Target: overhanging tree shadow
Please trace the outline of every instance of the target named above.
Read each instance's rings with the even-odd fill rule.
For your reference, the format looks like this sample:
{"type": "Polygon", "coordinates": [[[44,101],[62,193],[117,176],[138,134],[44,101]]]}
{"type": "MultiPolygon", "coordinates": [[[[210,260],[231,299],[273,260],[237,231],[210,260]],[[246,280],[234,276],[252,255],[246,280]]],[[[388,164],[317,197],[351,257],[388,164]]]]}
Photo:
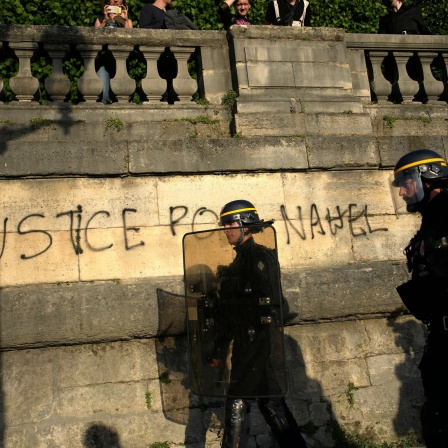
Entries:
{"type": "MultiPolygon", "coordinates": [[[[52,104],[51,113],[56,108],[56,118],[45,118],[45,114],[51,111],[43,106],[41,110],[36,111],[36,119],[29,123],[18,123],[11,119],[0,122],[0,155],[6,154],[10,147],[9,143],[16,140],[23,140],[28,135],[40,132],[44,128],[59,126],[65,135],[69,134],[71,129],[78,123],[73,118],[73,106],[83,101],[76,86],[77,77],[67,68],[77,62],[82,74],[83,61],[76,47],[85,43],[81,33],[76,35],[76,43],[69,43],[75,38],[66,31],[65,27],[43,27],[44,31],[38,36],[37,47],[33,50],[30,41],[30,48],[25,52],[15,47],[19,32],[8,25],[0,25],[0,76],[2,80],[0,92],[0,101],[12,105],[18,104],[19,91],[14,91],[10,84],[17,76],[26,76],[20,81],[23,86],[27,85],[27,76],[34,77],[37,81],[37,88],[28,104],[32,106],[39,104],[52,104]],[[47,89],[50,85],[57,86],[66,85],[66,94],[64,98],[50,95],[47,89]],[[57,54],[63,54],[62,65],[60,59],[55,59],[57,54]],[[31,75],[27,74],[31,66],[31,75]],[[67,35],[67,43],[63,40],[67,35]],[[23,69],[22,65],[28,67],[23,69]],[[69,66],[64,66],[67,62],[69,66]],[[51,79],[51,83],[47,82],[51,79]]],[[[0,174],[8,175],[7,169],[0,174]]],[[[25,150],[27,145],[23,145],[21,151],[25,150]]],[[[0,164],[5,170],[5,163],[0,164]]]]}
{"type": "Polygon", "coordinates": [[[112,428],[107,426],[102,423],[92,423],[87,429],[84,435],[83,440],[83,447],[88,448],[121,448],[119,436],[117,432],[112,428]]]}

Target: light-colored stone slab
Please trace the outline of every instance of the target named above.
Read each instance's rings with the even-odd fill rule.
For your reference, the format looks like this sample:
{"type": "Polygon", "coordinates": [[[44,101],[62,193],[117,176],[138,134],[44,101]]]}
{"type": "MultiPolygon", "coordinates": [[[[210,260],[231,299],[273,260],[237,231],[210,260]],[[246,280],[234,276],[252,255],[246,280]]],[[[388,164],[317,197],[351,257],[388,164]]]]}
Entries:
{"type": "Polygon", "coordinates": [[[73,282],[79,280],[78,259],[70,239],[70,232],[63,232],[59,231],[50,233],[30,233],[23,235],[15,233],[8,233],[6,237],[5,246],[0,267],[0,280],[1,286],[14,285],[22,285],[40,283],[73,282]]]}

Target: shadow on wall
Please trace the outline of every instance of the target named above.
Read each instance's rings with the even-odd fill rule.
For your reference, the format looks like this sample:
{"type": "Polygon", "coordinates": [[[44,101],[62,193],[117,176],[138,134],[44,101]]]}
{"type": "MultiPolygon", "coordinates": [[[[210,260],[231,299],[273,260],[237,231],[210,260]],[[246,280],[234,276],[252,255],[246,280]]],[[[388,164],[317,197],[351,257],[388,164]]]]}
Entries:
{"type": "Polygon", "coordinates": [[[116,431],[100,423],[92,423],[86,431],[83,440],[83,447],[88,448],[121,448],[119,437],[116,431]]]}
{"type": "MultiPolygon", "coordinates": [[[[8,149],[8,142],[18,139],[23,139],[25,135],[36,133],[41,128],[49,125],[49,120],[36,120],[29,124],[18,127],[12,123],[2,127],[2,131],[0,141],[0,155],[5,153],[8,149]]],[[[58,108],[59,117],[55,121],[59,121],[65,134],[68,134],[70,129],[75,123],[71,116],[72,112],[72,107],[69,103],[58,101],[54,103],[58,108]]],[[[4,60],[8,58],[15,60],[19,65],[19,59],[16,53],[5,40],[2,44],[0,41],[0,60],[4,60]]],[[[45,49],[45,44],[39,43],[30,60],[30,64],[42,57],[51,59],[50,55],[45,49]]],[[[32,100],[34,104],[38,104],[37,101],[40,95],[40,90],[45,89],[45,85],[38,86],[32,100]]],[[[0,89],[0,101],[6,101],[5,92],[5,84],[8,80],[4,80],[3,90],[0,89]]],[[[67,51],[66,58],[71,58],[76,51],[74,47],[70,47],[67,51]]],[[[41,42],[45,42],[50,34],[42,33],[41,42]]],[[[80,41],[76,44],[82,45],[84,41],[80,41]]],[[[70,88],[67,91],[67,96],[69,96],[70,88]]],[[[18,99],[14,96],[13,100],[18,99]]],[[[20,149],[23,151],[24,147],[20,149]]]]}
{"type": "Polygon", "coordinates": [[[396,366],[395,373],[401,385],[399,407],[394,423],[395,430],[398,436],[407,436],[414,433],[421,440],[420,410],[424,400],[423,388],[418,367],[423,352],[423,348],[425,343],[425,326],[414,318],[410,317],[407,320],[389,319],[388,324],[393,330],[396,335],[396,343],[405,355],[404,361],[396,366]]]}
{"type": "MultiPolygon", "coordinates": [[[[188,342],[186,332],[186,324],[185,297],[159,289],[157,295],[159,314],[159,336],[156,340],[156,351],[163,412],[166,419],[185,426],[185,444],[193,444],[197,448],[205,448],[207,435],[217,441],[222,436],[224,411],[224,397],[201,397],[191,393],[188,368],[188,342]],[[184,316],[183,320],[179,321],[179,316],[184,316]]],[[[320,384],[306,375],[306,368],[301,349],[294,338],[285,335],[285,350],[291,392],[286,398],[290,409],[294,415],[310,448],[320,446],[331,446],[332,438],[328,431],[327,422],[332,419],[331,407],[330,403],[322,399],[323,394],[320,384]],[[325,416],[323,425],[318,426],[313,422],[309,404],[310,400],[318,404],[325,416]]],[[[243,430],[253,437],[257,437],[256,444],[261,447],[271,446],[274,442],[273,437],[269,435],[270,430],[258,410],[254,400],[250,400],[250,411],[245,417],[243,430]]],[[[241,448],[251,445],[249,439],[245,437],[241,448]]]]}
{"type": "Polygon", "coordinates": [[[205,398],[194,395],[191,391],[188,368],[189,363],[188,356],[188,339],[186,333],[186,322],[185,299],[184,295],[175,294],[159,289],[157,293],[159,316],[159,335],[155,343],[163,413],[166,419],[185,426],[185,444],[194,444],[198,448],[205,447],[206,435],[208,429],[218,432],[220,428],[224,403],[222,399],[205,398]]]}

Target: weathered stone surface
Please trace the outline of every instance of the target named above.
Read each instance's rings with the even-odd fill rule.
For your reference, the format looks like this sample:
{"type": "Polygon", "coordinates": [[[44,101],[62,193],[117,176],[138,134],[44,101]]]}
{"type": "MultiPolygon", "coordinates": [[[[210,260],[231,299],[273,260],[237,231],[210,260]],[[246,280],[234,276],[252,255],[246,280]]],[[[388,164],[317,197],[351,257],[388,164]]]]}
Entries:
{"type": "Polygon", "coordinates": [[[321,136],[325,132],[319,132],[316,136],[308,137],[306,141],[309,155],[310,167],[315,168],[330,168],[345,166],[354,168],[359,167],[379,166],[379,154],[376,140],[370,136],[363,137],[331,135],[327,136],[321,136]],[[322,152],[322,148],[327,149],[322,152]]]}
{"type": "MultiPolygon", "coordinates": [[[[256,204],[262,219],[274,219],[282,274],[282,287],[289,304],[285,337],[285,353],[289,378],[288,405],[304,431],[310,448],[328,448],[334,445],[328,425],[331,420],[347,431],[377,443],[420,431],[418,415],[423,396],[417,365],[423,349],[426,328],[407,313],[394,288],[408,279],[402,250],[421,223],[417,215],[395,216],[387,180],[398,157],[410,150],[428,146],[447,156],[448,147],[446,103],[432,100],[427,104],[371,104],[364,50],[391,51],[439,51],[446,46],[446,36],[348,36],[342,30],[269,27],[235,27],[230,31],[238,57],[249,55],[249,67],[227,65],[228,45],[225,32],[129,30],[111,33],[90,29],[0,25],[1,41],[63,42],[96,46],[100,44],[197,47],[206,55],[202,81],[212,86],[213,104],[115,104],[104,108],[101,104],[0,104],[0,210],[2,226],[0,237],[1,422],[4,448],[80,448],[97,439],[126,448],[146,448],[155,442],[166,441],[174,448],[218,448],[222,435],[223,399],[193,396],[189,387],[182,256],[183,234],[215,227],[222,204],[236,198],[247,198],[256,204]],[[219,97],[232,87],[239,92],[234,121],[219,97]],[[289,87],[279,83],[270,63],[287,64],[289,87]],[[301,55],[275,48],[293,48],[302,43],[301,55]],[[119,132],[112,126],[120,120],[124,126],[119,132]]],[[[272,435],[253,402],[249,448],[272,446],[272,435]]]]}
{"type": "Polygon", "coordinates": [[[60,43],[77,44],[81,42],[87,42],[97,44],[123,45],[127,43],[134,45],[147,45],[167,47],[175,46],[178,41],[187,46],[227,46],[226,33],[222,31],[173,30],[166,29],[162,30],[142,29],[135,28],[131,29],[111,29],[88,27],[54,26],[4,25],[0,25],[0,41],[13,42],[31,41],[56,44],[60,43]]]}
{"type": "MultiPolygon", "coordinates": [[[[101,341],[128,340],[137,337],[147,338],[165,334],[183,334],[185,315],[182,278],[162,278],[133,281],[88,282],[47,285],[30,285],[19,288],[3,288],[0,295],[1,307],[1,342],[3,348],[24,347],[85,343],[101,341]]],[[[297,271],[284,270],[282,286],[290,307],[289,326],[301,322],[367,318],[379,315],[388,315],[403,307],[398,296],[392,289],[408,278],[403,266],[387,262],[377,263],[320,269],[301,269],[297,271]]]]}
{"type": "Polygon", "coordinates": [[[130,163],[130,170],[134,173],[141,173],[153,171],[162,173],[168,171],[173,172],[200,172],[239,171],[243,168],[248,170],[259,169],[268,170],[280,168],[285,169],[304,169],[308,166],[305,143],[301,138],[286,138],[277,139],[266,137],[268,138],[209,139],[205,140],[195,139],[171,141],[148,142],[144,144],[133,142],[129,145],[130,163]],[[187,152],[189,157],[183,157],[187,152]],[[167,159],[172,161],[167,165],[167,159]]]}
{"type": "MultiPolygon", "coordinates": [[[[108,440],[118,440],[123,447],[144,448],[156,441],[168,441],[171,446],[189,446],[206,441],[206,447],[213,447],[218,441],[223,419],[223,401],[216,399],[206,399],[199,403],[198,398],[190,394],[185,366],[185,339],[168,337],[155,341],[147,340],[4,352],[2,356],[2,366],[8,374],[4,376],[2,394],[9,411],[4,416],[8,428],[6,446],[14,445],[44,447],[79,447],[96,436],[108,440]],[[151,392],[151,405],[147,407],[146,392],[151,392]],[[159,382],[158,377],[163,374],[171,381],[159,382]],[[34,417],[34,422],[30,423],[30,412],[34,417]]],[[[286,327],[286,353],[290,374],[290,388],[287,401],[300,426],[312,422],[317,432],[305,436],[311,446],[322,446],[330,440],[325,427],[333,412],[344,426],[361,435],[388,440],[396,414],[408,429],[415,430],[422,396],[416,358],[405,354],[411,348],[417,353],[421,352],[424,341],[423,333],[414,341],[416,322],[412,318],[404,317],[397,319],[372,319],[367,321],[345,322],[286,327]],[[391,353],[389,330],[393,331],[401,341],[400,348],[391,353]],[[394,366],[400,366],[400,377],[408,389],[400,389],[395,379],[394,366]]],[[[252,403],[251,422],[251,439],[255,438],[266,447],[268,433],[266,425],[254,403],[252,403]]]]}

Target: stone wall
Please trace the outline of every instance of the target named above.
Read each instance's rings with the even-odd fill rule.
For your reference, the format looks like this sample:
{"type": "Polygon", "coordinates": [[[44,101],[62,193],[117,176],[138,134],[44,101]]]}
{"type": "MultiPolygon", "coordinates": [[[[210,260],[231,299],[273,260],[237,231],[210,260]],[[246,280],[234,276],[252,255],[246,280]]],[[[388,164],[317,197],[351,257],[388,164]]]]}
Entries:
{"type": "MultiPolygon", "coordinates": [[[[218,212],[225,202],[243,197],[255,203],[263,219],[275,219],[284,293],[291,307],[285,331],[289,387],[287,400],[311,447],[334,446],[328,423],[338,423],[345,431],[376,442],[391,441],[419,430],[418,415],[423,398],[417,366],[423,345],[425,328],[406,313],[394,288],[407,279],[402,250],[420,223],[418,216],[395,216],[387,181],[397,157],[411,150],[429,146],[447,157],[447,113],[445,101],[422,103],[370,103],[359,87],[361,66],[334,60],[334,73],[344,73],[322,94],[299,83],[286,87],[270,86],[283,97],[267,102],[262,91],[271,85],[254,86],[262,65],[269,71],[273,45],[285,49],[293,67],[304,60],[293,55],[290,40],[305,40],[331,50],[314,53],[328,57],[348,55],[346,38],[340,30],[287,30],[284,40],[270,27],[233,29],[228,80],[239,93],[234,115],[217,101],[207,106],[186,102],[175,104],[116,104],[106,107],[92,102],[73,106],[60,102],[44,106],[20,102],[0,105],[0,173],[1,199],[0,316],[2,388],[0,398],[2,446],[32,448],[110,446],[145,448],[158,441],[168,441],[171,447],[219,447],[223,401],[194,396],[189,392],[183,292],[182,237],[187,232],[215,227],[218,212]],[[297,99],[307,97],[304,108],[297,99]]],[[[253,403],[250,446],[272,447],[270,432],[253,403]]],[[[314,79],[320,72],[315,66],[308,60],[314,79]]],[[[363,79],[369,84],[366,64],[363,79]]]]}

